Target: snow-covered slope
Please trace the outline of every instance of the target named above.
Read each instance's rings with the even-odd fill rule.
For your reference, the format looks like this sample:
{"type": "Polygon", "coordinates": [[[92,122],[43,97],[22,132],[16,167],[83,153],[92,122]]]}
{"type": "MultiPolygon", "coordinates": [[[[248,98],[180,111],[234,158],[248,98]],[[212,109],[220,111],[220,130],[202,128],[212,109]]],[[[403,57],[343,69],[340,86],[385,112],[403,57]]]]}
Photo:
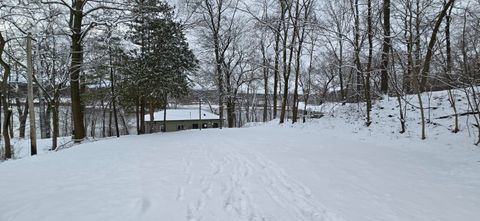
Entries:
{"type": "MultiPolygon", "coordinates": [[[[460,132],[456,134],[450,132],[453,119],[435,119],[452,113],[444,91],[424,95],[428,111],[427,140],[420,140],[418,111],[411,107],[407,108],[407,132],[399,134],[398,111],[395,98],[385,98],[375,103],[372,114],[373,124],[365,128],[361,107],[356,104],[326,104],[313,108],[326,113],[325,117],[305,123],[279,125],[275,122],[237,129],[192,130],[173,133],[132,136],[87,143],[57,152],[0,163],[0,221],[7,221],[120,220],[285,220],[342,220],[365,221],[377,220],[402,221],[450,221],[454,220],[475,221],[480,215],[480,148],[473,145],[476,136],[467,115],[460,119],[460,132]]],[[[465,100],[458,92],[458,112],[467,112],[465,100]]],[[[413,96],[405,99],[413,105],[417,102],[413,96]]]]}
{"type": "Polygon", "coordinates": [[[187,131],[175,133],[132,136],[89,143],[58,152],[7,162],[0,164],[0,221],[19,220],[194,220],[402,220],[476,220],[480,215],[480,151],[473,146],[454,141],[433,147],[434,142],[422,142],[416,139],[383,139],[358,133],[349,133],[350,129],[343,126],[337,126],[338,121],[326,118],[309,124],[294,126],[278,126],[274,123],[256,127],[237,129],[187,131]]]}

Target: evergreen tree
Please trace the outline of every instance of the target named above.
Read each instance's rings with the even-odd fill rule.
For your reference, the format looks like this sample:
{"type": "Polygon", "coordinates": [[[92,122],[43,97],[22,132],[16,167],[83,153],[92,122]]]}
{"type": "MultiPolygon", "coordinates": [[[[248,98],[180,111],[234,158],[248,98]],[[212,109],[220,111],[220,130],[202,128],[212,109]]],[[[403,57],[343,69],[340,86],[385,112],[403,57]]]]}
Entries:
{"type": "Polygon", "coordinates": [[[137,0],[133,2],[134,6],[133,14],[135,18],[131,25],[130,39],[137,46],[131,52],[127,61],[127,70],[124,76],[121,87],[122,89],[121,94],[124,100],[134,101],[137,112],[137,127],[139,134],[144,133],[144,121],[145,109],[147,104],[151,113],[157,107],[166,105],[168,97],[177,97],[186,95],[189,83],[187,73],[195,69],[197,61],[192,51],[190,50],[184,34],[184,29],[181,24],[175,21],[173,11],[167,4],[157,0],[137,0]]]}

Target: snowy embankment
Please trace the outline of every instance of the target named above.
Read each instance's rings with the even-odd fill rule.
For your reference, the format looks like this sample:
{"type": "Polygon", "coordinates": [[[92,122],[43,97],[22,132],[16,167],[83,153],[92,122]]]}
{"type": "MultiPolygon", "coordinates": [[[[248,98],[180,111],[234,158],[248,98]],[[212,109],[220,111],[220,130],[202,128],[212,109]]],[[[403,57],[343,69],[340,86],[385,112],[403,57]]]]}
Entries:
{"type": "MultiPolygon", "coordinates": [[[[30,156],[30,139],[14,138],[11,141],[11,143],[13,151],[13,157],[14,159],[18,159],[30,156]]],[[[37,151],[39,154],[43,154],[48,153],[52,146],[52,141],[51,137],[46,139],[37,139],[37,151]]],[[[66,148],[73,145],[73,142],[71,141],[71,137],[59,137],[58,140],[58,147],[59,149],[66,148]]]]}
{"type": "Polygon", "coordinates": [[[354,110],[347,106],[335,109],[336,118],[329,116],[304,124],[278,126],[275,122],[249,128],[193,131],[125,137],[88,143],[53,153],[0,163],[0,220],[40,220],[50,221],[63,220],[250,220],[348,220],[359,221],[382,220],[394,221],[398,220],[473,221],[480,217],[480,149],[475,146],[465,130],[458,134],[451,134],[445,125],[450,119],[429,125],[429,137],[424,142],[417,137],[418,125],[412,121],[406,134],[397,134],[398,127],[395,117],[388,117],[388,99],[377,104],[374,109],[376,119],[370,128],[364,128],[362,120],[352,116],[343,118],[337,117],[354,110]]]}

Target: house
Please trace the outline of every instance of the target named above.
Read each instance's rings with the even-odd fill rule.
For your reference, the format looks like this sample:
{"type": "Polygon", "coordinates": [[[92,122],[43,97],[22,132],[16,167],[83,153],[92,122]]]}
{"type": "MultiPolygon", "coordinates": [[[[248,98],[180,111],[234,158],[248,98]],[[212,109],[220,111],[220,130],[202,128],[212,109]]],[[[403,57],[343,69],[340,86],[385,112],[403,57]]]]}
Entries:
{"type": "Polygon", "coordinates": [[[154,113],[153,121],[150,120],[150,114],[145,115],[145,133],[152,133],[159,132],[163,131],[168,132],[184,130],[192,129],[209,128],[218,128],[220,123],[220,119],[218,115],[209,112],[205,110],[195,109],[166,109],[166,129],[164,129],[164,111],[159,111],[154,113]]]}

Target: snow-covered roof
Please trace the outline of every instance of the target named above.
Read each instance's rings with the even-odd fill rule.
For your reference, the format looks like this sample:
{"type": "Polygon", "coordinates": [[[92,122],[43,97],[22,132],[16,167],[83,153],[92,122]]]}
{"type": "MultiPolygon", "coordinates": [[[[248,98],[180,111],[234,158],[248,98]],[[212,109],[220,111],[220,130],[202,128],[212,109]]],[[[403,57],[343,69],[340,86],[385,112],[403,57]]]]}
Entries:
{"type": "MultiPolygon", "coordinates": [[[[198,120],[199,118],[199,109],[167,109],[166,114],[166,119],[167,121],[188,120],[198,120]]],[[[204,120],[218,120],[219,116],[205,110],[201,110],[201,119],[204,120]]],[[[154,113],[154,121],[163,121],[164,117],[164,111],[159,111],[154,113]]],[[[145,117],[145,121],[150,121],[150,114],[148,114],[143,117],[145,117]]]]}

